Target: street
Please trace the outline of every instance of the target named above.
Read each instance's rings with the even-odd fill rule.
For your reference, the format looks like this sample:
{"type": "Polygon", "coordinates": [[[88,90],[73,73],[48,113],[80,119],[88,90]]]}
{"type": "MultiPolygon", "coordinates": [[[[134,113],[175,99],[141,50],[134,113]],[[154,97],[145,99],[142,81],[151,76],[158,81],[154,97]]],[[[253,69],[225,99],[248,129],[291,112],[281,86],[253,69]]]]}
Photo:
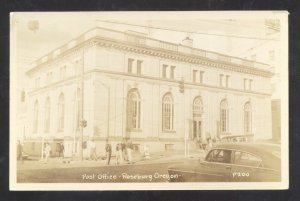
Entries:
{"type": "MultiPolygon", "coordinates": [[[[106,165],[106,160],[97,160],[99,161],[87,160],[82,161],[78,160],[65,163],[62,159],[56,158],[51,158],[47,164],[40,160],[27,160],[22,163],[19,161],[17,165],[17,182],[20,183],[96,183],[119,182],[167,182],[168,178],[167,169],[170,165],[183,162],[185,160],[183,151],[164,151],[152,155],[150,159],[146,159],[138,155],[134,155],[135,157],[134,164],[130,164],[124,163],[117,166],[115,158],[112,158],[110,166],[106,165]]],[[[200,157],[204,158],[204,152],[191,152],[189,156],[190,159],[197,159],[200,157]]],[[[171,175],[176,177],[181,175],[171,175]]]]}

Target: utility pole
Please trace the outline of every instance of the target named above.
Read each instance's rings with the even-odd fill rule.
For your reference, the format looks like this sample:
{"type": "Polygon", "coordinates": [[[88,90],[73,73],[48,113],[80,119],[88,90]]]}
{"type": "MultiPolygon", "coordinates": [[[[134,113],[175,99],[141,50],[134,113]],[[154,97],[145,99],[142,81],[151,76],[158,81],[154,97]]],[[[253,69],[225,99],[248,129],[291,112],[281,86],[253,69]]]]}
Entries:
{"type": "Polygon", "coordinates": [[[187,151],[188,153],[187,146],[187,135],[185,127],[186,122],[185,117],[185,101],[184,90],[185,92],[184,80],[182,77],[181,80],[179,82],[179,92],[182,93],[183,103],[183,111],[184,115],[183,113],[184,121],[183,123],[184,127],[184,145],[185,159],[187,156],[187,151]]]}

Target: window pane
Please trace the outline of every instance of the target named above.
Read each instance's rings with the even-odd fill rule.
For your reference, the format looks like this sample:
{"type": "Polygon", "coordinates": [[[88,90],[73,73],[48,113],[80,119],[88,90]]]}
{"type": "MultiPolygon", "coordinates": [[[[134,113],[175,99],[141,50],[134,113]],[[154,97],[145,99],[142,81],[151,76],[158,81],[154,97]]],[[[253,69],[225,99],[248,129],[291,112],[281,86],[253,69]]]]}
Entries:
{"type": "Polygon", "coordinates": [[[239,165],[252,166],[257,167],[261,164],[261,160],[260,158],[255,156],[251,154],[238,151],[236,151],[234,155],[234,163],[239,165]]]}

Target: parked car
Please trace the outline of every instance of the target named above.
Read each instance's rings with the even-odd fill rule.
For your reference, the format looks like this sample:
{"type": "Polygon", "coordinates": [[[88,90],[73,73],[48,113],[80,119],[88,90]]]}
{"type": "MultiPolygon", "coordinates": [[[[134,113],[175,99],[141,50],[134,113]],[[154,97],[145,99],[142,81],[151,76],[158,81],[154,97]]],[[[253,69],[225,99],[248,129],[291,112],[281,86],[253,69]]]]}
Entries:
{"type": "Polygon", "coordinates": [[[281,181],[281,169],[280,146],[276,145],[266,144],[244,143],[239,143],[223,143],[215,145],[207,154],[204,160],[187,160],[181,164],[177,164],[167,167],[171,182],[220,182],[222,181],[227,182],[231,181],[234,182],[272,182],[281,181]]]}

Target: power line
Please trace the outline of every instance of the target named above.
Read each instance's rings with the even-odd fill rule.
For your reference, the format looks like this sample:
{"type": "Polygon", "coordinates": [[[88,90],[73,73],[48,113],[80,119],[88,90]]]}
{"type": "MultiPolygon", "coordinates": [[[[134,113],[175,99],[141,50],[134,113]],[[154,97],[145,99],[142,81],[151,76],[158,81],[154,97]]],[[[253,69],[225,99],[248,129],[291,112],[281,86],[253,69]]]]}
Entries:
{"type": "Polygon", "coordinates": [[[265,38],[251,37],[235,35],[231,35],[217,34],[201,32],[185,31],[181,30],[177,30],[173,29],[165,28],[150,26],[140,25],[128,23],[112,21],[102,20],[95,20],[97,21],[111,23],[116,24],[120,24],[134,26],[146,28],[156,29],[169,31],[173,31],[186,33],[202,35],[218,36],[223,37],[241,38],[242,39],[260,40],[271,41],[279,41],[276,39],[269,39],[265,38]]]}

